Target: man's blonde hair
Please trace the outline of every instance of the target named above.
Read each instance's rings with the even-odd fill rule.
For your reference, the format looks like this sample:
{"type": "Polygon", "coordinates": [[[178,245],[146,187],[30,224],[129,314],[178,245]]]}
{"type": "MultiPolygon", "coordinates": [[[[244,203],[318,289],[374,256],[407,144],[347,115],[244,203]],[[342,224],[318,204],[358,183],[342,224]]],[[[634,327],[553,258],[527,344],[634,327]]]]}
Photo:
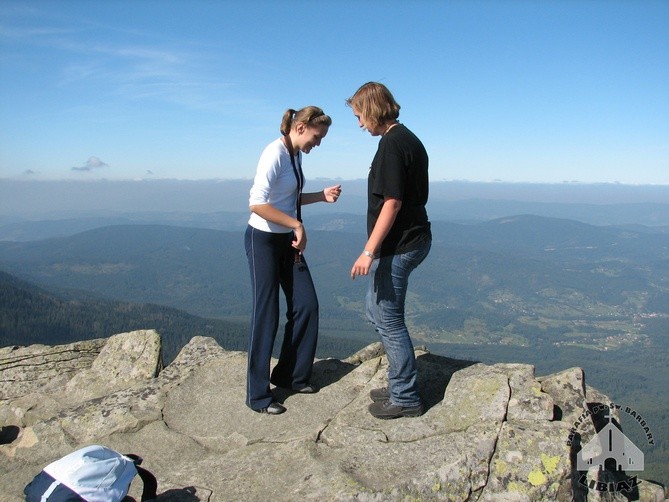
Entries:
{"type": "Polygon", "coordinates": [[[392,94],[385,85],[376,82],[368,82],[360,87],[353,96],[346,100],[346,104],[351,107],[356,109],[372,127],[378,127],[391,121],[397,120],[399,116],[400,106],[395,100],[392,94]]]}

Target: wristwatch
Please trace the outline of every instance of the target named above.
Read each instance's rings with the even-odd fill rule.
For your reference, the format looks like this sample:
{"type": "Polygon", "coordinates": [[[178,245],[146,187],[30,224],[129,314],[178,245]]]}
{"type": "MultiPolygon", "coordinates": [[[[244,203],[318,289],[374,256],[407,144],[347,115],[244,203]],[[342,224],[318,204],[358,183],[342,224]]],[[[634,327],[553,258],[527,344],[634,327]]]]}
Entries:
{"type": "Polygon", "coordinates": [[[363,250],[363,253],[364,255],[373,259],[375,258],[375,255],[371,252],[367,250],[363,250]]]}

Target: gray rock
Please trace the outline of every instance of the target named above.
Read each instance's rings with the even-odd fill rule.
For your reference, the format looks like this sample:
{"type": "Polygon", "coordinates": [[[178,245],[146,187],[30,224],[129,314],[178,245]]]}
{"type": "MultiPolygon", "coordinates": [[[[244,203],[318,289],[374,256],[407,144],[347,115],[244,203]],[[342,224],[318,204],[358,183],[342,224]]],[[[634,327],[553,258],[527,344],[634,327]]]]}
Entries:
{"type": "Polygon", "coordinates": [[[83,402],[96,398],[105,396],[114,391],[132,387],[138,383],[146,381],[158,375],[162,365],[160,354],[161,348],[160,338],[156,330],[141,330],[117,335],[110,337],[92,364],[90,368],[80,371],[69,380],[65,387],[66,395],[71,396],[78,402],[83,402]]]}
{"type": "Polygon", "coordinates": [[[33,392],[42,391],[47,394],[51,389],[57,389],[80,371],[90,368],[93,362],[105,345],[106,340],[90,340],[52,347],[41,345],[35,345],[28,347],[10,347],[0,348],[0,400],[7,400],[17,398],[33,392]]]}
{"type": "MultiPolygon", "coordinates": [[[[314,381],[322,391],[309,396],[275,388],[275,395],[289,410],[280,416],[258,414],[245,407],[246,353],[222,350],[211,338],[194,337],[170,366],[160,368],[160,338],[154,331],[137,331],[78,346],[83,361],[75,362],[73,345],[58,348],[38,346],[0,350],[0,362],[19,387],[1,386],[0,417],[4,439],[0,449],[0,484],[3,488],[2,501],[22,500],[22,489],[46,464],[75,449],[96,442],[126,453],[138,453],[159,481],[159,501],[316,500],[345,501],[468,500],[594,500],[597,494],[578,487],[570,438],[574,422],[582,415],[588,402],[608,402],[608,398],[585,386],[582,371],[578,368],[536,379],[533,366],[514,364],[485,365],[432,355],[422,348],[416,348],[420,391],[427,409],[422,417],[384,421],[373,418],[367,411],[370,390],[387,384],[387,362],[380,344],[374,344],[344,360],[328,359],[315,361],[314,381]],[[22,372],[17,369],[21,359],[31,366],[22,372]],[[70,355],[65,362],[56,360],[58,353],[70,355]]],[[[661,487],[644,482],[640,500],[664,500],[661,487]]],[[[596,434],[593,426],[583,426],[578,435],[582,442],[596,434]]],[[[139,500],[142,485],[138,479],[131,488],[131,495],[139,500]]]]}

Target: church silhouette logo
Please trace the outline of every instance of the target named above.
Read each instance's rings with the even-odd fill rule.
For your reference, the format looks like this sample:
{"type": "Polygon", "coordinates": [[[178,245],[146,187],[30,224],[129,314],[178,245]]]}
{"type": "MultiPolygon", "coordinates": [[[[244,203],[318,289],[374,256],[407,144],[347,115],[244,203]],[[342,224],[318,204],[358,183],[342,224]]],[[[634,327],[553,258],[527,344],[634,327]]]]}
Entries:
{"type": "Polygon", "coordinates": [[[595,468],[605,471],[607,462],[615,461],[615,471],[644,471],[644,453],[613,424],[610,410],[607,418],[609,423],[599,431],[581,450],[577,456],[577,470],[587,470],[595,468]]]}

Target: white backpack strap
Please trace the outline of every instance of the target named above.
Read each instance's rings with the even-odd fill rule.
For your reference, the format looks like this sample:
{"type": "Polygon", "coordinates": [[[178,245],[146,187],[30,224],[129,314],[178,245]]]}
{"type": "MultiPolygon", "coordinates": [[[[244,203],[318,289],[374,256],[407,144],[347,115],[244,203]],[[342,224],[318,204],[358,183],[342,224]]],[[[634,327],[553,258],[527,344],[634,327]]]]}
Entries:
{"type": "Polygon", "coordinates": [[[53,482],[44,493],[41,498],[40,502],[48,502],[49,497],[53,492],[61,483],[60,481],[56,480],[53,481],[53,482]]]}

